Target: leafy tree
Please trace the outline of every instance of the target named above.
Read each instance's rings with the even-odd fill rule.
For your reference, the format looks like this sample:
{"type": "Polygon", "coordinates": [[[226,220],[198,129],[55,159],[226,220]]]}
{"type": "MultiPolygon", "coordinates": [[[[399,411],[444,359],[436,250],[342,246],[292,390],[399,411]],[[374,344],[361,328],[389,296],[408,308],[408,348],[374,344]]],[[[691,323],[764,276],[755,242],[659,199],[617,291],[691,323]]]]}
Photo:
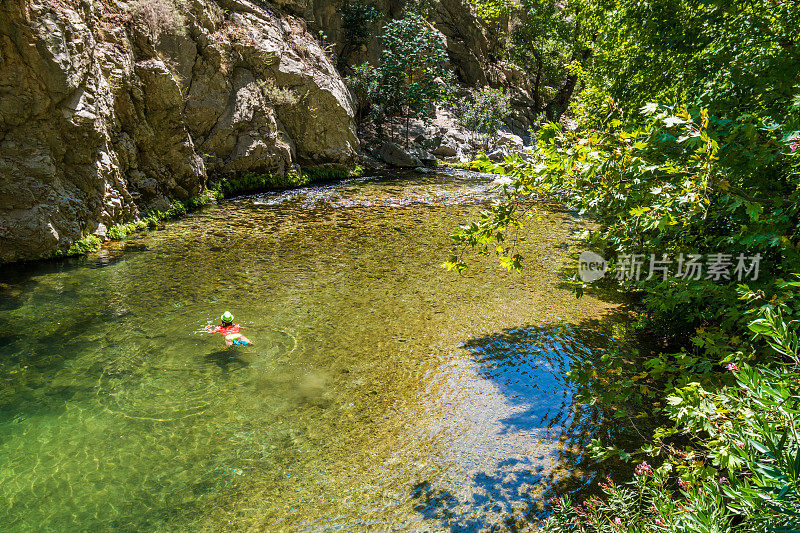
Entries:
{"type": "Polygon", "coordinates": [[[553,0],[522,0],[518,9],[519,22],[511,33],[508,46],[510,60],[531,74],[531,90],[537,112],[544,112],[549,119],[556,119],[564,112],[576,88],[578,77],[571,66],[586,63],[590,54],[585,35],[587,9],[583,0],[571,0],[564,2],[553,0]],[[551,90],[546,90],[546,84],[551,85],[551,90]]]}
{"type": "Polygon", "coordinates": [[[344,64],[352,50],[360,46],[368,43],[373,34],[373,26],[382,16],[381,12],[376,9],[374,4],[365,2],[364,0],[345,0],[338,11],[340,15],[342,23],[343,39],[343,45],[342,50],[339,55],[341,64],[344,64]]]}
{"type": "Polygon", "coordinates": [[[437,32],[418,14],[409,13],[402,19],[388,23],[379,39],[383,47],[379,65],[374,67],[365,64],[357,68],[354,76],[350,76],[350,85],[357,88],[370,101],[374,104],[373,117],[380,122],[398,117],[406,121],[406,140],[408,144],[408,127],[410,118],[424,118],[430,116],[433,105],[449,97],[451,90],[451,75],[443,68],[448,57],[437,32]]]}
{"type": "Polygon", "coordinates": [[[477,15],[489,24],[497,24],[505,17],[507,17],[514,13],[515,4],[508,0],[473,0],[477,15]]]}
{"type": "MultiPolygon", "coordinates": [[[[651,448],[659,457],[653,467],[643,459],[635,469],[635,479],[624,487],[610,482],[600,484],[604,494],[576,506],[565,496],[555,507],[555,512],[548,522],[547,531],[582,531],[587,533],[659,531],[672,532],[745,532],[796,531],[800,526],[800,398],[798,394],[798,340],[782,311],[764,306],[756,310],[758,318],[749,323],[749,330],[767,342],[776,355],[791,364],[773,368],[741,362],[744,353],[729,354],[724,384],[716,390],[705,388],[695,381],[679,387],[668,397],[666,411],[676,427],[659,431],[651,448]],[[690,440],[691,450],[679,450],[667,443],[667,437],[678,434],[690,440]]],[[[592,447],[600,458],[610,454],[596,439],[592,447]]]]}
{"type": "Polygon", "coordinates": [[[586,19],[591,13],[586,0],[522,0],[516,3],[505,0],[474,0],[478,15],[495,29],[505,44],[504,57],[530,75],[530,83],[526,88],[530,90],[536,112],[544,112],[549,119],[557,119],[566,109],[569,101],[577,87],[578,77],[573,66],[584,64],[590,57],[586,19]],[[504,20],[511,20],[510,29],[508,24],[500,24],[504,20]]]}
{"type": "MultiPolygon", "coordinates": [[[[740,395],[725,402],[746,409],[785,409],[778,422],[762,411],[729,430],[755,442],[746,452],[731,454],[750,467],[727,476],[738,491],[727,492],[715,484],[702,485],[704,494],[723,494],[727,500],[698,502],[712,507],[697,516],[700,522],[721,525],[710,513],[721,505],[759,516],[742,531],[765,531],[758,524],[785,525],[782,508],[797,513],[794,482],[797,460],[796,433],[784,438],[784,428],[798,427],[796,376],[772,375],[765,380],[746,373],[732,389],[726,368],[734,353],[749,366],[762,365],[764,375],[797,362],[785,349],[775,354],[773,342],[758,337],[769,324],[749,328],[754,307],[781,312],[786,324],[769,326],[788,338],[800,311],[800,297],[785,290],[785,279],[800,269],[800,106],[800,11],[795,1],[763,0],[741,3],[706,0],[609,0],[588,5],[580,14],[580,47],[585,45],[590,54],[572,70],[584,87],[573,103],[579,127],[571,132],[554,123],[543,128],[538,139],[539,156],[535,161],[509,160],[495,169],[514,177],[505,201],[483,214],[480,220],[453,233],[456,251],[445,266],[458,270],[464,269],[463,246],[499,251],[501,264],[511,269],[522,268],[521,252],[505,247],[505,233],[521,222],[533,195],[555,196],[598,221],[598,228],[587,235],[586,245],[609,258],[628,253],[678,256],[683,253],[761,256],[760,275],[746,295],[737,291],[737,279],[679,278],[609,282],[607,286],[639,296],[640,331],[659,341],[660,350],[631,360],[609,356],[598,362],[578,362],[569,376],[583,387],[583,400],[613,404],[617,415],[633,422],[641,412],[656,410],[675,419],[658,430],[655,441],[695,460],[694,470],[705,474],[731,458],[715,453],[696,453],[674,429],[689,421],[706,449],[714,451],[719,435],[708,427],[710,416],[719,417],[721,410],[703,403],[705,393],[740,395]],[[668,396],[687,402],[712,410],[681,411],[663,406],[668,396]],[[616,376],[605,385],[596,378],[600,374],[616,376]],[[777,455],[783,445],[790,446],[780,461],[777,455]],[[752,404],[740,404],[748,396],[755,398],[752,404]]],[[[657,445],[639,453],[659,453],[657,445]]],[[[685,524],[671,530],[694,530],[685,524]]]]}
{"type": "Polygon", "coordinates": [[[376,123],[381,121],[378,117],[380,111],[374,106],[375,101],[378,96],[378,70],[368,63],[364,63],[353,67],[352,72],[349,76],[345,77],[345,81],[355,97],[357,101],[357,118],[358,122],[362,122],[366,117],[372,107],[373,118],[376,123]]]}
{"type": "Polygon", "coordinates": [[[459,111],[458,119],[468,131],[482,134],[494,134],[502,125],[504,119],[510,115],[511,111],[509,94],[507,90],[486,87],[477,91],[472,95],[461,100],[458,105],[459,111]]]}
{"type": "MultiPolygon", "coordinates": [[[[558,194],[601,221],[602,227],[592,234],[590,244],[607,253],[669,253],[689,249],[698,253],[760,254],[769,265],[761,280],[776,279],[799,269],[798,233],[800,196],[797,151],[790,150],[800,123],[800,88],[796,67],[800,58],[800,12],[792,2],[756,1],[746,6],[696,0],[622,0],[585,12],[584,23],[596,36],[590,62],[578,72],[586,85],[575,106],[582,127],[571,133],[555,125],[544,128],[539,143],[545,164],[514,162],[504,168],[518,178],[498,216],[488,218],[484,229],[489,235],[508,226],[509,210],[533,191],[558,194]]],[[[728,326],[741,322],[729,304],[737,299],[731,288],[708,280],[672,281],[645,285],[647,310],[661,330],[675,336],[709,321],[728,326]]]]}

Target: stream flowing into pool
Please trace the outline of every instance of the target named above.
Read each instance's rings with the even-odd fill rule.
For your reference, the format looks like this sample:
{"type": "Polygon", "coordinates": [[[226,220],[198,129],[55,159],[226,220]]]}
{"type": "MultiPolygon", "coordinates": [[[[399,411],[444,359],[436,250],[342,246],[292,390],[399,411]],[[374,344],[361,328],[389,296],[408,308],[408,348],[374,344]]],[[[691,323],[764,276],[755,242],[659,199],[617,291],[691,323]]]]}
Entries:
{"type": "Polygon", "coordinates": [[[462,276],[439,268],[448,255],[450,231],[474,218],[498,193],[490,175],[455,173],[365,178],[242,197],[205,208],[160,230],[139,234],[92,257],[10,267],[0,273],[0,531],[456,531],[515,530],[515,523],[544,516],[551,496],[580,489],[597,475],[582,450],[592,437],[613,435],[618,429],[595,408],[577,406],[565,375],[573,358],[595,358],[615,341],[597,322],[614,307],[587,295],[577,300],[563,274],[575,244],[570,235],[585,223],[562,212],[538,211],[521,232],[525,267],[521,274],[504,272],[493,258],[476,258],[462,276]],[[204,331],[229,309],[254,344],[225,348],[222,337],[204,331]]]}

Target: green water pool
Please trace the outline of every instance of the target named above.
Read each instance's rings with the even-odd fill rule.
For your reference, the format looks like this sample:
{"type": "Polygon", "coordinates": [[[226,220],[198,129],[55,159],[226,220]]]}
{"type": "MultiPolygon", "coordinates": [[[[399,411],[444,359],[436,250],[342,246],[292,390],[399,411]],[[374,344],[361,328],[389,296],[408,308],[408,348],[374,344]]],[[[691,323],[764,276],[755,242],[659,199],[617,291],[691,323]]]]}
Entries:
{"type": "Polygon", "coordinates": [[[472,218],[495,194],[491,177],[459,172],[445,175],[369,178],[239,198],[206,208],[160,230],[139,235],[94,257],[4,268],[0,275],[0,531],[467,531],[506,530],[546,514],[548,497],[582,488],[595,474],[581,449],[594,436],[614,433],[601,412],[573,405],[573,391],[563,378],[573,357],[595,357],[613,342],[597,323],[612,307],[587,295],[579,300],[563,281],[574,232],[584,223],[564,213],[542,211],[524,229],[525,272],[506,273],[492,260],[475,261],[462,277],[442,270],[452,229],[472,218]],[[246,330],[254,345],[226,349],[221,336],[204,332],[227,309],[246,330]]]}

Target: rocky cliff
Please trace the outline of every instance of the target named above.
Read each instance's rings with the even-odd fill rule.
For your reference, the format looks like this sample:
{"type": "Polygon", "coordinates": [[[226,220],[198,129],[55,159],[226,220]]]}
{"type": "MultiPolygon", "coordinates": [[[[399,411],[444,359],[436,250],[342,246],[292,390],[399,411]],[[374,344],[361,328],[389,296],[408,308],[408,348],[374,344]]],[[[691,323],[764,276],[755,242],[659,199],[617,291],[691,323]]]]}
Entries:
{"type": "Polygon", "coordinates": [[[288,0],[280,5],[246,0],[134,0],[3,0],[0,6],[0,262],[49,256],[87,234],[103,235],[112,224],[135,220],[148,209],[167,209],[174,198],[183,199],[198,193],[210,174],[234,174],[248,171],[281,174],[297,170],[297,165],[345,168],[352,164],[358,148],[350,96],[324,49],[306,27],[311,5],[303,0],[288,0]]]}
{"type": "MultiPolygon", "coordinates": [[[[429,22],[440,34],[448,56],[450,67],[462,85],[472,88],[488,86],[510,89],[512,100],[513,116],[509,118],[507,126],[520,133],[526,134],[529,127],[535,123],[539,112],[531,95],[532,80],[530,76],[503,59],[505,45],[503,41],[509,32],[510,22],[503,16],[494,24],[485,23],[475,12],[474,3],[469,0],[435,0],[422,2],[428,7],[426,15],[429,22]]],[[[356,65],[366,61],[377,63],[381,50],[378,38],[381,26],[392,19],[402,17],[403,11],[409,0],[368,0],[384,17],[376,23],[373,37],[359,48],[353,49],[345,45],[345,34],[339,10],[345,0],[316,0],[304,11],[315,33],[321,32],[333,46],[336,53],[345,55],[347,63],[356,65]]]]}
{"type": "MultiPolygon", "coordinates": [[[[333,56],[343,52],[343,31],[339,10],[344,0],[1,0],[0,5],[0,263],[51,256],[88,234],[103,236],[113,224],[133,221],[150,209],[168,210],[173,199],[185,199],[198,193],[209,177],[251,172],[284,175],[304,167],[347,168],[353,164],[358,149],[352,99],[334,65],[376,61],[381,52],[377,37],[384,22],[403,15],[406,0],[373,0],[382,17],[369,44],[347,51],[347,62],[333,56]]],[[[476,18],[467,0],[439,0],[429,3],[429,20],[440,33],[454,71],[465,86],[525,87],[520,75],[497,58],[500,46],[496,30],[476,18]]],[[[521,111],[508,126],[523,131],[530,123],[524,90],[516,89],[515,99],[521,111]]]]}

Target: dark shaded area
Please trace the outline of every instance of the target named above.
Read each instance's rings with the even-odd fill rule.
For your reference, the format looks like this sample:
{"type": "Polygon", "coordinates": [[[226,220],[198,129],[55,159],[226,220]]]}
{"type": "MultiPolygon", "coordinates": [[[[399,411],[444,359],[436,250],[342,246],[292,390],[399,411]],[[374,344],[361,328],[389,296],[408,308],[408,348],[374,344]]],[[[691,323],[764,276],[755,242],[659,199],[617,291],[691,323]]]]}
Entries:
{"type": "Polygon", "coordinates": [[[90,395],[94,391],[89,384],[54,384],[51,379],[92,342],[80,333],[84,331],[91,331],[107,320],[107,311],[101,308],[87,309],[81,314],[61,318],[59,322],[51,323],[49,331],[31,340],[28,330],[24,336],[20,334],[3,335],[5,331],[22,331],[29,326],[8,321],[0,325],[0,338],[5,339],[0,344],[4,349],[0,355],[0,419],[12,418],[22,414],[42,413],[62,408],[67,401],[80,394],[90,395]]]}
{"type": "Polygon", "coordinates": [[[250,363],[241,358],[236,345],[229,348],[227,347],[207,354],[204,358],[207,363],[213,364],[225,371],[232,371],[239,370],[248,366],[250,363]]]}
{"type": "MultiPolygon", "coordinates": [[[[68,274],[90,268],[104,268],[123,259],[129,253],[140,253],[147,248],[142,244],[127,243],[105,253],[81,257],[71,257],[0,265],[0,420],[28,414],[39,414],[63,408],[65,402],[79,395],[93,395],[95,391],[91,386],[53,384],[52,380],[77,356],[97,343],[90,333],[107,327],[108,323],[123,322],[130,313],[128,309],[121,308],[101,293],[97,299],[83,301],[79,311],[48,316],[46,321],[33,323],[15,316],[14,312],[26,305],[38,306],[38,301],[34,300],[39,278],[55,274],[68,274]]],[[[71,302],[81,300],[82,291],[95,289],[74,284],[59,287],[49,293],[54,301],[71,302]]]]}

